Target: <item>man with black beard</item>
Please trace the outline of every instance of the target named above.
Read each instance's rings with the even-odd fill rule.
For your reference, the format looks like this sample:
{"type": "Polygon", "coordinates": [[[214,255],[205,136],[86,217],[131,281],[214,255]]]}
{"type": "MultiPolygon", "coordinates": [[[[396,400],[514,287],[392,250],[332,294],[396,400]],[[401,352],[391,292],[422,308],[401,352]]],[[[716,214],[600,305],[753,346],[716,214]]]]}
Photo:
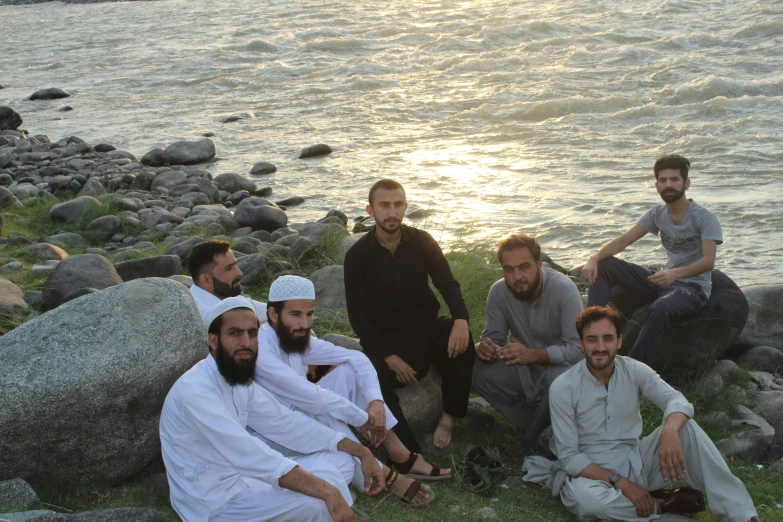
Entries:
{"type": "Polygon", "coordinates": [[[231,297],[220,302],[209,314],[209,355],[178,379],[167,395],[160,419],[161,448],[169,482],[172,507],[185,522],[314,521],[353,521],[349,483],[372,496],[384,489],[384,471],[369,450],[342,434],[282,405],[271,394],[252,382],[257,359],[259,321],[249,301],[242,297],[231,297]],[[297,456],[285,457],[249,433],[249,428],[281,446],[297,452],[297,456]]]}
{"type": "MultiPolygon", "coordinates": [[[[190,291],[197,304],[202,319],[207,327],[207,317],[212,308],[224,299],[240,295],[242,290],[241,285],[242,272],[237,265],[237,261],[227,241],[206,240],[195,245],[188,257],[187,264],[189,272],[193,281],[190,291]]],[[[266,304],[250,299],[255,311],[262,323],[266,320],[266,304]]]]}
{"type": "Polygon", "coordinates": [[[580,294],[574,283],[566,276],[542,265],[540,245],[535,239],[524,234],[514,234],[501,242],[497,254],[505,276],[491,287],[486,304],[486,319],[480,342],[476,346],[477,361],[473,371],[473,389],[506,417],[517,429],[520,436],[533,441],[549,424],[548,390],[554,379],[569,367],[582,359],[576,327],[576,319],[584,308],[580,294]]]}
{"type": "Polygon", "coordinates": [[[353,427],[376,448],[382,444],[391,459],[386,464],[409,477],[423,480],[446,480],[452,475],[449,469],[442,470],[427,463],[423,456],[408,449],[393,431],[398,421],[385,405],[375,369],[367,357],[359,351],[347,349],[309,335],[315,309],[315,290],[312,282],[302,277],[287,275],[276,279],[269,288],[268,323],[262,327],[259,334],[259,351],[261,356],[256,368],[255,382],[273,393],[280,402],[304,413],[357,441],[349,426],[353,427]],[[334,367],[315,383],[309,382],[302,370],[311,365],[326,365],[334,367]]]}
{"type": "Polygon", "coordinates": [[[690,162],[679,154],[659,157],[654,164],[655,187],[665,204],[653,207],[629,230],[604,246],[588,260],[581,272],[590,285],[588,296],[588,306],[604,306],[609,302],[612,289],[616,285],[627,289],[647,302],[652,302],[646,320],[628,356],[644,362],[649,361],[659,340],[663,337],[666,328],[674,318],[696,313],[706,305],[711,291],[711,273],[715,263],[717,245],[723,242],[720,224],[714,214],[695,202],[685,197],[685,192],[690,186],[688,175],[690,162]],[[668,258],[665,266],[657,272],[613,257],[648,233],[659,234],[668,258]]]}

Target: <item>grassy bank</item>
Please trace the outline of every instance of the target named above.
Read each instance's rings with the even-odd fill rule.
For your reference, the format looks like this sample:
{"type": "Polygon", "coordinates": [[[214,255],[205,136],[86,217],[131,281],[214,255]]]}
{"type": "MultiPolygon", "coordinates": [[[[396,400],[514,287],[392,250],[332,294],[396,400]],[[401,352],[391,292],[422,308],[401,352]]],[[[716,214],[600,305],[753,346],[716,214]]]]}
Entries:
{"type": "MultiPolygon", "coordinates": [[[[485,506],[494,509],[501,521],[570,521],[575,520],[550,493],[537,485],[521,482],[521,465],[525,456],[545,453],[541,446],[517,440],[510,424],[500,414],[494,413],[494,427],[488,431],[462,420],[457,423],[453,444],[442,452],[431,447],[431,435],[426,439],[426,456],[441,467],[457,468],[455,480],[433,486],[439,498],[434,505],[420,510],[399,505],[393,498],[384,496],[370,498],[359,495],[356,508],[379,521],[481,520],[480,509],[485,506]],[[459,467],[466,453],[477,444],[494,450],[506,466],[505,472],[492,477],[492,487],[481,493],[473,493],[462,479],[459,467]]],[[[165,494],[132,481],[117,487],[82,487],[71,489],[49,489],[45,485],[33,484],[47,508],[64,513],[114,507],[152,507],[164,513],[168,520],[178,520],[165,494]]],[[[484,322],[484,303],[489,286],[502,276],[491,244],[457,244],[448,255],[454,274],[460,282],[471,317],[471,329],[475,339],[479,337],[484,322]]],[[[732,470],[745,482],[763,518],[769,522],[783,522],[783,509],[776,508],[776,503],[783,502],[783,465],[776,472],[770,469],[771,462],[751,462],[735,459],[730,462],[732,470]]],[[[13,211],[5,213],[4,235],[22,234],[33,238],[65,231],[81,232],[79,225],[65,225],[52,222],[48,213],[49,203],[40,201],[17,212],[13,211]]],[[[707,396],[693,382],[681,389],[696,406],[697,416],[716,411],[733,412],[734,397],[727,391],[707,396]]],[[[304,275],[340,259],[340,237],[330,236],[296,268],[304,275]]],[[[25,264],[25,270],[1,276],[12,280],[26,290],[41,290],[45,279],[30,277],[29,266],[35,261],[21,253],[21,247],[2,246],[0,256],[19,260],[25,264]]],[[[323,313],[314,326],[318,333],[347,333],[347,327],[338,320],[327,319],[323,313]]],[[[715,441],[744,428],[740,426],[704,424],[704,428],[715,441]]],[[[645,434],[650,432],[662,422],[662,413],[654,407],[644,406],[645,434]]],[[[271,276],[267,281],[247,287],[246,291],[255,298],[266,301],[271,276]]],[[[740,370],[732,376],[735,385],[750,389],[748,373],[740,370]]],[[[164,234],[156,234],[152,241],[155,248],[148,255],[162,254],[164,234]]],[[[144,230],[125,223],[123,234],[139,235],[144,230]]],[[[152,464],[144,475],[164,471],[161,461],[152,464]]],[[[710,514],[700,514],[696,520],[711,521],[716,519],[710,514]]],[[[108,204],[100,212],[118,213],[108,204]]],[[[66,249],[72,256],[81,250],[66,249]]],[[[99,247],[97,238],[87,237],[99,247]]]]}

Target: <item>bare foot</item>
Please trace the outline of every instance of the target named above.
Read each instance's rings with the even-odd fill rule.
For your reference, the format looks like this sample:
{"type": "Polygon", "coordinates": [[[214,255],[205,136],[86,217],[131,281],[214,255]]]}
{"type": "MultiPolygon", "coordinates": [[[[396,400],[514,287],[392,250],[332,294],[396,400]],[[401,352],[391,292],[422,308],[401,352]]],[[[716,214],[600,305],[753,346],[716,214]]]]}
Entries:
{"type": "MultiPolygon", "coordinates": [[[[391,494],[399,498],[403,497],[414,480],[400,474],[390,489],[391,494]]],[[[423,483],[412,500],[412,504],[418,504],[427,500],[430,487],[423,483]]]]}
{"type": "MultiPolygon", "coordinates": [[[[424,459],[423,455],[419,454],[411,469],[408,473],[411,474],[430,476],[433,466],[424,459]]],[[[445,469],[440,469],[440,473],[439,476],[447,476],[451,475],[451,470],[447,468],[445,469]]]]}
{"type": "Polygon", "coordinates": [[[436,448],[443,449],[447,447],[451,442],[454,422],[454,417],[443,412],[439,424],[434,434],[433,444],[436,448]]]}

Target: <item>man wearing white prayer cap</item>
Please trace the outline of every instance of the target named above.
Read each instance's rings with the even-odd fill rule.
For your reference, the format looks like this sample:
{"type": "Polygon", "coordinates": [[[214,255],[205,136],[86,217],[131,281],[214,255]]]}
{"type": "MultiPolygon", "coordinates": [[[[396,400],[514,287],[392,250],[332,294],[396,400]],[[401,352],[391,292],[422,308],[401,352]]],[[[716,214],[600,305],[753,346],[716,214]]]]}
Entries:
{"type": "Polygon", "coordinates": [[[343,434],[281,404],[268,392],[253,382],[258,352],[259,321],[249,300],[242,297],[231,297],[221,301],[207,314],[209,355],[178,379],[165,400],[160,422],[162,453],[167,472],[172,506],[185,522],[227,521],[232,522],[267,521],[354,521],[349,483],[371,495],[383,491],[385,471],[368,450],[343,434]],[[248,432],[249,427],[277,444],[297,452],[297,457],[285,457],[248,432]]]}
{"type": "Polygon", "coordinates": [[[384,404],[376,371],[367,357],[359,351],[347,349],[309,335],[315,311],[315,292],[313,283],[306,278],[286,274],[275,280],[270,287],[267,307],[268,323],[262,326],[259,333],[259,357],[256,367],[255,382],[274,394],[281,403],[306,413],[322,423],[355,439],[350,427],[354,428],[376,447],[382,444],[390,457],[387,465],[410,477],[422,480],[444,480],[452,477],[449,469],[442,470],[426,462],[423,456],[411,451],[402,443],[393,430],[397,421],[384,404]],[[306,376],[307,367],[316,365],[335,366],[314,384],[306,376]]]}
{"type": "MultiPolygon", "coordinates": [[[[195,245],[188,256],[187,262],[188,270],[193,281],[190,291],[196,303],[205,326],[209,327],[208,318],[209,313],[221,300],[231,297],[240,295],[242,291],[241,280],[243,273],[237,264],[237,260],[228,242],[216,240],[205,240],[195,245]]],[[[266,304],[248,298],[260,321],[266,322],[266,304]]]]}

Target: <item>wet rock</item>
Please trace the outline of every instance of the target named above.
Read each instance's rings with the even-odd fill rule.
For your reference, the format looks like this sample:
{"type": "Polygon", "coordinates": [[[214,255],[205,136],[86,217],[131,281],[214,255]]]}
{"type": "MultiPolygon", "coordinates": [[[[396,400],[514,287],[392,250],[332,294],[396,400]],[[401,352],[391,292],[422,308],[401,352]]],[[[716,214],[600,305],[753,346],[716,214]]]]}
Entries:
{"type": "Polygon", "coordinates": [[[163,156],[166,163],[173,165],[191,165],[206,162],[214,158],[216,152],[214,144],[210,139],[203,139],[196,141],[182,141],[176,142],[168,146],[164,151],[163,156]]]}
{"type": "Polygon", "coordinates": [[[58,112],[69,112],[74,110],[74,108],[68,104],[57,109],[58,112]]]}
{"type": "Polygon", "coordinates": [[[255,197],[250,197],[245,199],[238,205],[234,214],[234,218],[240,226],[249,226],[256,230],[265,230],[272,232],[287,225],[288,221],[286,213],[266,199],[255,197]]]}
{"type": "Polygon", "coordinates": [[[0,131],[5,130],[14,130],[18,128],[23,122],[23,120],[19,114],[9,107],[0,107],[0,131]]]}
{"type": "Polygon", "coordinates": [[[155,147],[142,156],[140,163],[147,166],[154,167],[160,167],[165,164],[164,153],[164,149],[160,147],[155,147]]]}
{"type": "Polygon", "coordinates": [[[307,147],[301,150],[299,157],[301,159],[322,156],[330,154],[333,152],[330,146],[323,144],[315,144],[307,147]]]}
{"type": "Polygon", "coordinates": [[[223,124],[236,122],[239,121],[246,119],[250,119],[251,115],[247,113],[243,113],[241,114],[231,115],[220,120],[223,124]]]}
{"type": "Polygon", "coordinates": [[[92,288],[103,289],[122,283],[121,279],[112,265],[107,259],[101,256],[92,254],[83,254],[70,257],[60,262],[44,285],[41,307],[44,311],[55,309],[63,303],[66,297],[74,291],[84,288],[92,288]]]}
{"type": "Polygon", "coordinates": [[[293,206],[301,204],[305,202],[305,198],[298,196],[294,196],[275,202],[279,206],[293,206]]]}
{"type": "Polygon", "coordinates": [[[61,89],[57,88],[47,88],[35,92],[28,98],[31,100],[50,100],[66,98],[71,96],[71,94],[61,89]]]}
{"type": "Polygon", "coordinates": [[[166,279],[142,279],[113,287],[70,302],[17,328],[0,339],[0,388],[6,391],[0,407],[0,452],[3,456],[0,478],[17,477],[54,484],[118,483],[133,477],[160,456],[158,421],[164,398],[176,379],[204,356],[205,331],[194,301],[185,287],[166,279]]]}
{"type": "Polygon", "coordinates": [[[233,173],[225,173],[217,176],[213,180],[218,189],[223,190],[231,194],[244,190],[248,191],[249,193],[255,191],[256,187],[253,181],[243,177],[241,175],[233,173]]]}
{"type": "Polygon", "coordinates": [[[255,175],[261,175],[274,173],[277,169],[275,165],[271,163],[265,162],[256,162],[250,170],[250,174],[255,175]]]}
{"type": "Polygon", "coordinates": [[[52,206],[49,211],[50,216],[53,220],[58,221],[77,222],[93,214],[101,208],[101,204],[96,198],[89,196],[81,196],[72,200],[52,206]]]}

